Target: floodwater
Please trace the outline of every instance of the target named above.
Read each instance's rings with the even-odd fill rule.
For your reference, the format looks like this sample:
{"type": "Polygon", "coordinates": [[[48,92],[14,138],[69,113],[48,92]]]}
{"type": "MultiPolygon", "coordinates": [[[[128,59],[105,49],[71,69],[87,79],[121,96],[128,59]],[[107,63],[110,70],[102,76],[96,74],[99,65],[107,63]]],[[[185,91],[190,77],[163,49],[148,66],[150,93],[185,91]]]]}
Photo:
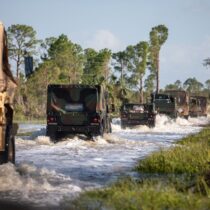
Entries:
{"type": "Polygon", "coordinates": [[[0,196],[1,200],[16,201],[24,203],[30,206],[41,207],[48,206],[59,207],[64,198],[72,199],[82,191],[94,188],[102,187],[116,180],[122,176],[135,174],[132,170],[138,160],[145,157],[155,150],[167,148],[173,145],[178,139],[189,134],[198,132],[205,124],[209,123],[210,119],[205,117],[184,119],[171,120],[165,116],[157,116],[156,128],[149,128],[146,126],[138,126],[134,128],[122,130],[120,127],[120,119],[113,119],[112,126],[113,133],[106,135],[102,138],[98,137],[93,141],[87,139],[83,136],[74,136],[66,138],[55,144],[51,142],[49,138],[45,136],[45,125],[22,124],[19,128],[19,133],[28,132],[32,132],[32,136],[22,136],[16,138],[16,165],[8,164],[0,165],[0,196]]]}

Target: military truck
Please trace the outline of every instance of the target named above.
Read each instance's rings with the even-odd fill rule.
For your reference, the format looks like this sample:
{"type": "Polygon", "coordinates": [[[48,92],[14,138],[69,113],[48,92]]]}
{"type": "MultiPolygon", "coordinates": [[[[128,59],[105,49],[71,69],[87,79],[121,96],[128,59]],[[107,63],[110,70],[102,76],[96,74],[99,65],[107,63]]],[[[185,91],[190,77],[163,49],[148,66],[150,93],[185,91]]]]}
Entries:
{"type": "Polygon", "coordinates": [[[153,99],[156,106],[157,111],[161,114],[165,114],[173,118],[179,117],[183,117],[187,119],[189,116],[189,95],[186,91],[182,90],[167,90],[160,94],[153,94],[152,97],[152,101],[153,99]]]}
{"type": "Polygon", "coordinates": [[[0,21],[0,164],[10,162],[14,163],[15,161],[15,144],[14,137],[17,131],[17,124],[13,124],[13,105],[12,107],[16,87],[17,85],[15,80],[14,79],[10,70],[8,59],[7,36],[2,23],[0,21]]]}
{"type": "Polygon", "coordinates": [[[122,105],[120,109],[121,127],[123,129],[127,128],[125,127],[130,127],[138,125],[146,125],[150,127],[154,127],[155,125],[156,114],[155,107],[153,103],[149,104],[143,104],[131,103],[127,103],[123,105],[122,105]]]}
{"type": "Polygon", "coordinates": [[[151,102],[155,104],[155,108],[158,114],[164,114],[172,118],[176,118],[177,116],[177,108],[176,101],[174,97],[170,96],[167,94],[152,94],[151,97],[151,102]]]}
{"type": "Polygon", "coordinates": [[[181,90],[167,90],[165,91],[164,92],[164,93],[170,95],[168,96],[174,97],[176,104],[176,115],[180,117],[183,117],[187,119],[189,116],[189,93],[187,91],[181,90]]]}
{"type": "Polygon", "coordinates": [[[189,109],[189,113],[190,117],[207,116],[207,97],[203,96],[191,95],[190,98],[189,109]]]}
{"type": "Polygon", "coordinates": [[[47,124],[46,135],[50,137],[52,141],[56,142],[64,134],[84,134],[89,137],[99,136],[97,135],[103,136],[104,133],[111,133],[111,120],[109,114],[114,108],[109,105],[109,101],[108,94],[103,86],[97,85],[67,85],[51,84],[48,86],[47,107],[47,124]]]}

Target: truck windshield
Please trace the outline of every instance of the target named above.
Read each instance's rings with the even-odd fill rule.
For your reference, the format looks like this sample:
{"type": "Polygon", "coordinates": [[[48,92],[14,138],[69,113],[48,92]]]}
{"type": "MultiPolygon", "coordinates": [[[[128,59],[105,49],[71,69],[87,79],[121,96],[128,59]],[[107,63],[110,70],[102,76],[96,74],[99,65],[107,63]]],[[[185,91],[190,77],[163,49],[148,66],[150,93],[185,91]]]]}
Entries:
{"type": "Polygon", "coordinates": [[[58,111],[64,113],[64,114],[68,112],[83,112],[85,111],[92,112],[96,111],[97,97],[97,89],[93,88],[86,88],[73,87],[69,88],[55,88],[50,90],[48,94],[50,94],[48,98],[50,106],[54,111],[58,111]]]}

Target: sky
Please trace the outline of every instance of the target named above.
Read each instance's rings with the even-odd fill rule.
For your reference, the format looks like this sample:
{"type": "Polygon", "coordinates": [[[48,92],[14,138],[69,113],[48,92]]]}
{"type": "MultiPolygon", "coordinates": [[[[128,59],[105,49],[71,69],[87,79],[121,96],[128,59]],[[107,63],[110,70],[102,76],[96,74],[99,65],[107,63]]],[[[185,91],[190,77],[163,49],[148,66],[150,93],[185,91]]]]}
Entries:
{"type": "Polygon", "coordinates": [[[57,37],[61,34],[67,35],[71,41],[80,45],[85,49],[89,47],[99,50],[104,48],[108,48],[115,52],[123,50],[129,45],[134,45],[141,41],[149,41],[149,34],[153,26],[163,24],[169,29],[169,35],[167,40],[161,49],[160,56],[160,86],[163,88],[166,84],[173,83],[178,79],[183,82],[190,77],[196,77],[196,79],[203,83],[210,78],[210,70],[203,66],[203,60],[210,56],[210,0],[117,0],[20,0],[0,0],[0,20],[5,24],[6,28],[13,24],[23,24],[32,26],[37,33],[37,38],[42,39],[53,36],[57,37]]]}

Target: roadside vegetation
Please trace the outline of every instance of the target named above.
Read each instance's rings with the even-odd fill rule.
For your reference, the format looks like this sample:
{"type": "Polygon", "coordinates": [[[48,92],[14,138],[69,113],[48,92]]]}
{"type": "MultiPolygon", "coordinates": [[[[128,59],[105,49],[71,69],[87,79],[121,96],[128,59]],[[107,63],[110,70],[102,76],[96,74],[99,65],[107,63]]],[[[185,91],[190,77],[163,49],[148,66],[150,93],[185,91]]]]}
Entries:
{"type": "Polygon", "coordinates": [[[167,150],[162,150],[154,153],[142,160],[140,160],[135,169],[139,174],[139,178],[135,179],[128,177],[121,180],[109,187],[102,189],[86,192],[82,194],[76,199],[72,201],[66,201],[64,207],[66,209],[79,209],[77,210],[87,209],[91,210],[100,209],[112,210],[117,209],[128,210],[148,210],[153,209],[157,210],[161,209],[200,210],[210,209],[210,127],[207,127],[197,134],[191,135],[181,140],[173,147],[167,150]]]}

